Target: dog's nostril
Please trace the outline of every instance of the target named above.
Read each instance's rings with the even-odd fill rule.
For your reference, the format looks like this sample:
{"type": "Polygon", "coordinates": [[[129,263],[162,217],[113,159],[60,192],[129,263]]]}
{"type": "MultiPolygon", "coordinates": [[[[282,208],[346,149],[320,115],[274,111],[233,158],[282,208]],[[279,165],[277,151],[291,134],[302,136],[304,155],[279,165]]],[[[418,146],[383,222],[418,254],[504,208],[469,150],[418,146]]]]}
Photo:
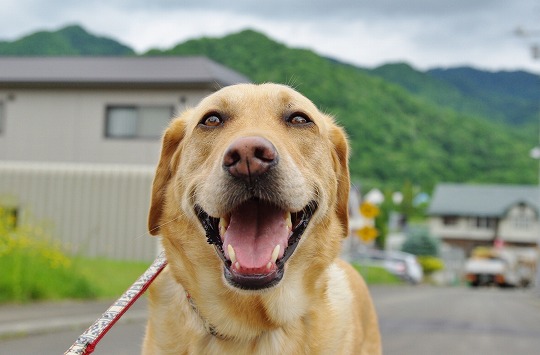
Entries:
{"type": "Polygon", "coordinates": [[[241,160],[241,158],[240,154],[236,151],[228,151],[225,156],[223,162],[224,166],[229,167],[236,164],[237,163],[241,160]]]}
{"type": "Polygon", "coordinates": [[[276,154],[275,149],[268,149],[268,147],[257,147],[259,148],[255,148],[254,157],[263,161],[267,162],[271,162],[275,160],[276,156],[276,154]]]}
{"type": "Polygon", "coordinates": [[[272,143],[266,139],[261,137],[243,137],[234,141],[227,149],[223,158],[223,166],[232,176],[243,179],[258,176],[267,172],[271,167],[277,163],[278,154],[272,143]]]}

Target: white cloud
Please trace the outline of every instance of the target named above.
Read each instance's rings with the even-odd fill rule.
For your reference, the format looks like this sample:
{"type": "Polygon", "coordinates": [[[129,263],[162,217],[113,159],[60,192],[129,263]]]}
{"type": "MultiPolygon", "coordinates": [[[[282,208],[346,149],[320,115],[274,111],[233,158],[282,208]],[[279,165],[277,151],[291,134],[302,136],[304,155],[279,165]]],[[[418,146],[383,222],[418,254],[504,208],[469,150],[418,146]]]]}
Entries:
{"type": "Polygon", "coordinates": [[[93,33],[112,37],[142,52],[150,48],[168,48],[187,39],[203,36],[220,36],[247,28],[259,30],[281,42],[297,47],[310,48],[321,54],[365,66],[373,66],[392,61],[406,61],[420,68],[468,64],[482,68],[499,69],[525,68],[540,72],[540,62],[533,62],[527,48],[532,42],[540,42],[540,38],[526,40],[515,37],[511,31],[518,26],[539,30],[540,4],[537,0],[461,0],[443,2],[428,0],[381,0],[376,2],[365,0],[278,0],[266,1],[238,0],[226,2],[219,0],[153,0],[98,0],[85,2],[61,0],[5,0],[0,15],[0,39],[11,40],[40,29],[57,29],[67,24],[80,23],[93,33]]]}

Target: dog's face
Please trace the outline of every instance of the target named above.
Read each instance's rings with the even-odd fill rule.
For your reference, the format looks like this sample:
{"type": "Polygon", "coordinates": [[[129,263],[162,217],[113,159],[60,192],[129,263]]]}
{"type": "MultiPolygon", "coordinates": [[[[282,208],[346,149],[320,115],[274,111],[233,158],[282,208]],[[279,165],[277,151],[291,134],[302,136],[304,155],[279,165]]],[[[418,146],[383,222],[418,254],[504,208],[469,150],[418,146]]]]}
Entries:
{"type": "MultiPolygon", "coordinates": [[[[207,97],[197,107],[186,112],[171,123],[164,136],[161,157],[154,182],[149,224],[151,234],[162,234],[170,263],[184,270],[191,270],[195,274],[213,275],[213,281],[217,281],[216,274],[234,289],[258,290],[272,287],[280,283],[289,269],[320,265],[329,262],[339,254],[340,238],[346,235],[348,220],[347,202],[349,189],[346,138],[330,117],[321,113],[308,99],[288,87],[274,84],[254,85],[247,84],[227,87],[207,97]]],[[[176,275],[181,280],[187,276],[176,275]]]]}

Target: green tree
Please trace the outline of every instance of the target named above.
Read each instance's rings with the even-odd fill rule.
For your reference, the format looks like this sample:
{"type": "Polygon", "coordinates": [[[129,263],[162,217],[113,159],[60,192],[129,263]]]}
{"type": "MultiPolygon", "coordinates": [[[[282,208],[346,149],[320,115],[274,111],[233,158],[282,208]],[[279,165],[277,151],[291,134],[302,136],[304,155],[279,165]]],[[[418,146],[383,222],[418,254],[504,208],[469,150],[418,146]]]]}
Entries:
{"type": "Polygon", "coordinates": [[[439,253],[439,248],[437,240],[430,235],[427,229],[421,228],[410,233],[407,238],[402,247],[402,251],[419,256],[432,256],[436,257],[439,253]]]}
{"type": "Polygon", "coordinates": [[[438,257],[439,251],[439,246],[437,240],[431,236],[427,230],[422,228],[411,232],[402,247],[402,251],[416,255],[419,263],[421,265],[425,275],[430,275],[435,272],[444,268],[444,262],[438,257]]]}

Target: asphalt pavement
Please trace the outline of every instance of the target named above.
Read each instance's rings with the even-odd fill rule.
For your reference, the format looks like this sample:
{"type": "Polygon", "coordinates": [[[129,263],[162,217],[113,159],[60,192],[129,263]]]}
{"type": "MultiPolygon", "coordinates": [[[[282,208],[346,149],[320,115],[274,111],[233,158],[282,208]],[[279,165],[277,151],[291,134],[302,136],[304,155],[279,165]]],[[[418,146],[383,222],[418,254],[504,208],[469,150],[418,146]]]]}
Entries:
{"type": "MultiPolygon", "coordinates": [[[[113,304],[114,300],[101,300],[97,301],[71,301],[30,303],[25,305],[9,304],[0,306],[0,354],[16,354],[27,355],[38,354],[42,355],[49,354],[61,354],[70,347],[77,338],[83,332],[113,304]]],[[[146,299],[144,295],[127,311],[104,338],[102,342],[106,344],[108,338],[125,338],[129,336],[125,330],[130,329],[129,333],[137,334],[139,341],[134,343],[140,345],[144,331],[144,326],[147,318],[146,299]]],[[[97,349],[103,348],[101,342],[97,349]]],[[[115,350],[115,354],[123,353],[115,350]]],[[[133,353],[129,351],[125,354],[133,353]]]]}
{"type": "MultiPolygon", "coordinates": [[[[455,355],[479,354],[500,355],[507,354],[536,355],[540,346],[540,297],[529,290],[488,288],[472,289],[462,287],[444,288],[424,286],[371,286],[371,291],[378,314],[385,355],[455,355]]],[[[0,306],[0,354],[38,355],[62,354],[88,326],[112,304],[113,300],[92,302],[66,302],[0,306]]],[[[146,318],[146,300],[143,296],[122,318],[99,344],[94,354],[133,354],[140,353],[146,318]]]]}
{"type": "Polygon", "coordinates": [[[472,288],[462,287],[431,287],[422,285],[417,287],[372,287],[372,293],[379,319],[384,351],[385,355],[506,355],[540,355],[540,296],[529,289],[472,288]]]}

